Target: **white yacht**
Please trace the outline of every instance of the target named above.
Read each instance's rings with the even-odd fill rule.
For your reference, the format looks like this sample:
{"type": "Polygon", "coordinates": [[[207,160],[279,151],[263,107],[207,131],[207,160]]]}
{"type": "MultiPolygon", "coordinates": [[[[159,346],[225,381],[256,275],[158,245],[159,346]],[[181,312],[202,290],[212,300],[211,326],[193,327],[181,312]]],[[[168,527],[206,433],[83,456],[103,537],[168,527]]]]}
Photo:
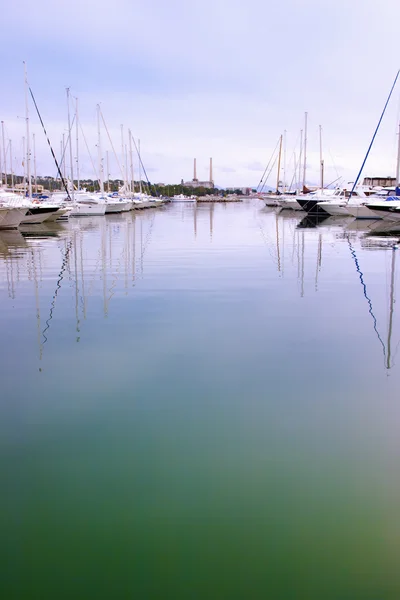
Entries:
{"type": "Polygon", "coordinates": [[[359,207],[368,198],[364,191],[360,188],[356,188],[352,193],[348,189],[336,190],[332,198],[318,203],[319,207],[332,216],[353,216],[348,208],[353,207],[359,207]]]}
{"type": "Polygon", "coordinates": [[[15,208],[25,209],[25,213],[21,223],[26,224],[39,224],[45,221],[50,215],[58,210],[58,206],[47,204],[43,204],[38,201],[32,201],[13,192],[6,190],[0,190],[0,202],[4,205],[15,208]]]}
{"type": "Polygon", "coordinates": [[[400,196],[390,196],[385,200],[375,201],[371,198],[370,202],[366,204],[367,208],[371,210],[375,214],[375,218],[382,218],[386,220],[395,221],[400,220],[400,196]]]}
{"type": "Polygon", "coordinates": [[[184,194],[180,194],[172,197],[171,200],[173,202],[196,202],[197,198],[194,196],[193,195],[189,197],[190,196],[185,196],[184,194]]]}
{"type": "Polygon", "coordinates": [[[76,192],[74,195],[74,200],[70,203],[71,207],[69,214],[70,217],[91,216],[101,216],[105,214],[107,205],[105,201],[101,197],[85,192],[76,192]]]}
{"type": "Polygon", "coordinates": [[[17,229],[25,215],[26,210],[19,208],[11,207],[4,205],[0,205],[0,229],[17,229]]]}
{"type": "Polygon", "coordinates": [[[372,190],[372,195],[365,199],[360,202],[349,202],[348,206],[348,210],[349,214],[357,219],[374,219],[381,218],[367,207],[367,204],[377,201],[384,201],[395,194],[395,188],[379,188],[381,189],[372,190]]]}

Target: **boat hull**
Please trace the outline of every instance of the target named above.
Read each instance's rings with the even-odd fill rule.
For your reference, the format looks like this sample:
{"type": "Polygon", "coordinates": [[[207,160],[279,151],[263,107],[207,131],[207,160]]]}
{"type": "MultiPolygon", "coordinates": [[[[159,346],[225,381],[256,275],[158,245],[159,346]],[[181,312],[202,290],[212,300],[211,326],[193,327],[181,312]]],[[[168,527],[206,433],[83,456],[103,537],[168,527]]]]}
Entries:
{"type": "Polygon", "coordinates": [[[282,201],[281,200],[280,206],[282,210],[287,210],[285,209],[301,211],[302,209],[297,200],[293,199],[286,199],[282,201]]]}
{"type": "Polygon", "coordinates": [[[91,204],[92,203],[79,204],[78,202],[72,209],[69,213],[70,218],[71,217],[96,216],[101,216],[105,214],[106,204],[95,203],[91,204]]]}
{"type": "Polygon", "coordinates": [[[379,217],[365,205],[361,204],[362,205],[349,205],[348,210],[349,214],[357,219],[370,219],[375,220],[378,218],[382,218],[381,216],[379,217]]]}
{"type": "Polygon", "coordinates": [[[21,222],[23,224],[40,224],[44,222],[50,216],[58,211],[58,207],[46,207],[38,206],[36,207],[29,207],[26,214],[21,222]]]}
{"type": "Polygon", "coordinates": [[[315,215],[323,215],[327,216],[329,213],[319,206],[320,200],[316,199],[296,198],[297,203],[298,203],[302,210],[306,211],[308,214],[315,215]]]}
{"type": "Polygon", "coordinates": [[[321,202],[317,205],[321,208],[331,216],[350,216],[347,205],[348,204],[342,203],[321,202]]]}
{"type": "Polygon", "coordinates": [[[375,214],[376,218],[380,218],[386,220],[392,221],[396,221],[400,220],[400,208],[390,207],[392,208],[379,207],[372,205],[368,205],[368,208],[375,214]]]}
{"type": "Polygon", "coordinates": [[[20,225],[22,221],[25,216],[26,210],[25,208],[1,207],[0,210],[0,229],[16,229],[20,225]]]}

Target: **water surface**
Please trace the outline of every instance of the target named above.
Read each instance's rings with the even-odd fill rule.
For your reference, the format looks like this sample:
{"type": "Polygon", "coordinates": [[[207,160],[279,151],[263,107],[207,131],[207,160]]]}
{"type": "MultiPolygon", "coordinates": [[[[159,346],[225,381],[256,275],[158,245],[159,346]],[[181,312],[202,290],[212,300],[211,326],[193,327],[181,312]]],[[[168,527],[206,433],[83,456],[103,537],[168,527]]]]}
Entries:
{"type": "Polygon", "coordinates": [[[169,598],[396,599],[400,598],[398,511],[399,497],[399,317],[396,304],[397,266],[396,237],[371,237],[367,223],[328,219],[316,227],[295,213],[274,213],[255,200],[234,205],[178,204],[139,213],[76,219],[70,222],[0,233],[1,358],[0,363],[1,570],[0,591],[2,598],[169,598]]]}

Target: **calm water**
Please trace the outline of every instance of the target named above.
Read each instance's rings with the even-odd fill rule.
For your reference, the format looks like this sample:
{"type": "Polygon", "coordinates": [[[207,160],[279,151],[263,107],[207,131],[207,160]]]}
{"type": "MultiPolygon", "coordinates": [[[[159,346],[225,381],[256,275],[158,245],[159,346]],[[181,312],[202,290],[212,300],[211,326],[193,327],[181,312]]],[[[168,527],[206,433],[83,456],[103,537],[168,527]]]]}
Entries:
{"type": "Polygon", "coordinates": [[[0,594],[3,599],[119,598],[376,600],[400,598],[399,552],[400,450],[400,326],[396,295],[399,266],[393,239],[367,236],[366,223],[328,220],[315,227],[304,227],[299,214],[276,215],[256,201],[228,205],[173,204],[157,211],[74,220],[67,224],[28,227],[22,232],[0,232],[1,361],[0,440],[1,495],[0,594]]]}

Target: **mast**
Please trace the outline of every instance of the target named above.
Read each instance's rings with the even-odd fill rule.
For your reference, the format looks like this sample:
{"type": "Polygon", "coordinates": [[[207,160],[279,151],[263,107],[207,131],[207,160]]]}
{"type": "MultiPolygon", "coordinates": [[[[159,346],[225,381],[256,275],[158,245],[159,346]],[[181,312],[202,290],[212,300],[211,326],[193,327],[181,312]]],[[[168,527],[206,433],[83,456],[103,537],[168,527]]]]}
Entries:
{"type": "Polygon", "coordinates": [[[396,170],[396,182],[398,186],[400,182],[400,122],[399,124],[398,143],[397,163],[396,170]]]}
{"type": "Polygon", "coordinates": [[[26,162],[25,137],[22,138],[23,152],[23,161],[24,173],[23,177],[24,189],[24,196],[26,196],[26,162]]]}
{"type": "Polygon", "coordinates": [[[132,143],[132,134],[130,128],[128,131],[129,142],[130,158],[130,172],[132,193],[133,195],[135,191],[134,188],[134,177],[133,162],[132,143]]]}
{"type": "Polygon", "coordinates": [[[66,147],[65,142],[65,135],[63,132],[62,141],[62,155],[63,173],[63,177],[65,181],[66,179],[66,171],[65,152],[66,147]]]}
{"type": "Polygon", "coordinates": [[[303,140],[303,131],[301,128],[300,133],[300,145],[299,158],[299,162],[298,169],[299,167],[298,176],[298,184],[300,188],[301,177],[301,173],[302,169],[301,170],[302,160],[303,140]]]}
{"type": "Polygon", "coordinates": [[[76,155],[77,177],[77,189],[79,192],[80,188],[80,181],[79,160],[79,130],[78,109],[78,98],[76,98],[76,111],[75,115],[76,125],[76,155]]]}
{"type": "Polygon", "coordinates": [[[277,177],[276,190],[277,195],[279,192],[279,182],[281,165],[281,161],[282,145],[283,137],[281,134],[280,139],[279,155],[278,162],[277,177]]]}
{"type": "Polygon", "coordinates": [[[9,142],[10,146],[10,161],[11,179],[11,187],[13,190],[14,186],[14,177],[13,168],[12,149],[12,141],[10,138],[9,142]]]}
{"type": "Polygon", "coordinates": [[[99,173],[99,177],[100,191],[103,196],[104,194],[104,170],[102,158],[101,144],[100,123],[100,106],[101,105],[97,104],[97,112],[98,134],[98,157],[99,173]]]}
{"type": "Polygon", "coordinates": [[[109,170],[109,154],[107,149],[106,154],[106,159],[107,177],[107,192],[110,193],[110,187],[109,170]]]}
{"type": "MultiPolygon", "coordinates": [[[[1,121],[2,131],[2,139],[3,153],[4,169],[4,173],[5,187],[7,187],[7,160],[5,147],[4,126],[4,121],[1,121]]],[[[0,171],[0,186],[2,182],[1,168],[0,171]]]]}
{"type": "Polygon", "coordinates": [[[139,186],[140,194],[142,193],[142,189],[141,172],[141,163],[140,146],[140,139],[138,139],[138,146],[139,164],[139,186]]]}
{"type": "Polygon", "coordinates": [[[74,201],[74,183],[73,164],[72,143],[71,130],[70,111],[70,107],[69,96],[70,88],[66,88],[67,96],[68,118],[69,143],[70,163],[71,172],[72,194],[72,201],[74,201]]]}
{"type": "Polygon", "coordinates": [[[37,181],[36,162],[36,150],[35,139],[35,135],[33,132],[33,149],[34,167],[34,181],[35,191],[37,194],[37,181]]]}
{"type": "Polygon", "coordinates": [[[287,143],[287,132],[288,131],[284,130],[284,136],[283,141],[284,139],[283,148],[284,159],[283,164],[283,192],[287,191],[286,190],[286,153],[287,147],[286,149],[287,143]]]}
{"type": "Polygon", "coordinates": [[[319,125],[320,151],[320,186],[322,191],[324,187],[324,163],[322,155],[322,127],[323,126],[319,125]]]}
{"type": "Polygon", "coordinates": [[[128,168],[128,153],[127,144],[125,144],[125,159],[127,178],[127,186],[130,193],[131,191],[131,183],[129,179],[128,168]]]}
{"type": "Polygon", "coordinates": [[[304,191],[306,180],[306,176],[307,148],[307,120],[308,114],[309,113],[305,112],[305,118],[304,139],[304,154],[303,175],[303,191],[304,191]]]}
{"type": "MultiPolygon", "coordinates": [[[[0,187],[2,184],[2,161],[1,148],[0,151],[0,187]]],[[[2,122],[3,124],[3,121],[2,122]]]]}
{"type": "Polygon", "coordinates": [[[126,185],[125,165],[124,162],[125,158],[124,147],[124,142],[123,125],[121,124],[121,147],[122,167],[122,172],[123,182],[124,188],[126,185]]]}
{"type": "Polygon", "coordinates": [[[29,118],[28,93],[28,88],[27,73],[26,64],[24,60],[24,68],[25,90],[25,103],[26,125],[26,168],[28,183],[28,194],[30,199],[32,196],[32,186],[30,168],[30,141],[29,118]]]}

